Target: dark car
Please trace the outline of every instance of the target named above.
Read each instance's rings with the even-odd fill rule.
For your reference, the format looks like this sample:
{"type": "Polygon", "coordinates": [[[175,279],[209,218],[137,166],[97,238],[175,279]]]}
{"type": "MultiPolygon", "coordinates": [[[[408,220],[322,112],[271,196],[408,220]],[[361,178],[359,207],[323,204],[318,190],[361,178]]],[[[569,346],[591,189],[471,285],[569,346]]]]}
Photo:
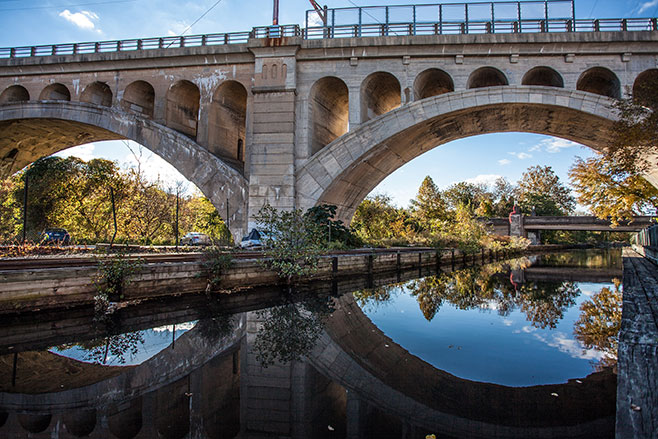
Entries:
{"type": "Polygon", "coordinates": [[[61,228],[46,228],[42,233],[40,239],[41,243],[48,244],[59,244],[68,245],[70,242],[70,235],[65,229],[61,228]]]}

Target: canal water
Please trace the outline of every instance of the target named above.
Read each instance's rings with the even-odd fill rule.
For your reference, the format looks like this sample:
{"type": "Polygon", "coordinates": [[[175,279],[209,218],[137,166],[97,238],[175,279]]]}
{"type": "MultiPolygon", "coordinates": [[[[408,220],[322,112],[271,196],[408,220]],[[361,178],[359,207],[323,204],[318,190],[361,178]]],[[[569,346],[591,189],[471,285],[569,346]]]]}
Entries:
{"type": "Polygon", "coordinates": [[[236,437],[351,438],[599,438],[614,437],[617,338],[621,317],[621,251],[614,250],[582,250],[525,257],[473,267],[457,266],[359,276],[300,286],[294,289],[276,287],[230,295],[194,296],[121,306],[108,313],[97,313],[87,308],[5,318],[0,324],[0,437],[230,438],[236,437]],[[246,297],[258,297],[261,307],[246,297]]]}

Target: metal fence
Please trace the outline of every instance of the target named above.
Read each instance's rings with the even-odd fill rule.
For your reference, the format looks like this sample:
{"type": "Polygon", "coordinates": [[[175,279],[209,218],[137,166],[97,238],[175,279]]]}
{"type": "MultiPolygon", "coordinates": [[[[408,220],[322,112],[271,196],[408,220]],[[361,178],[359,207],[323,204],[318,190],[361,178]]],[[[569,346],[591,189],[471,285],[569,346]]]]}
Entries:
{"type": "Polygon", "coordinates": [[[533,0],[517,2],[454,3],[326,9],[324,19],[314,10],[306,11],[306,28],[295,25],[282,25],[254,27],[252,31],[198,35],[104,41],[4,48],[0,48],[0,58],[9,58],[100,53],[207,46],[247,43],[250,38],[262,39],[267,38],[300,37],[308,39],[396,36],[508,33],[591,32],[632,31],[658,31],[658,18],[598,19],[575,19],[574,0],[533,0]]]}

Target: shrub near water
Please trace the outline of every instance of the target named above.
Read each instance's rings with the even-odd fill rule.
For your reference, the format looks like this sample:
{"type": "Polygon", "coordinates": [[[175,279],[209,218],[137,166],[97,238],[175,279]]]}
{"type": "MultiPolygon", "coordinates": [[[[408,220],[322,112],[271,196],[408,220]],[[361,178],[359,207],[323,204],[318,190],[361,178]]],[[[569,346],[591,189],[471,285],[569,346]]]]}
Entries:
{"type": "Polygon", "coordinates": [[[277,272],[279,276],[286,279],[290,283],[295,276],[308,276],[316,271],[320,254],[324,249],[321,229],[310,215],[306,215],[299,209],[288,211],[280,211],[267,204],[258,212],[255,218],[262,235],[262,241],[267,249],[265,253],[269,259],[266,263],[271,269],[277,272]]]}

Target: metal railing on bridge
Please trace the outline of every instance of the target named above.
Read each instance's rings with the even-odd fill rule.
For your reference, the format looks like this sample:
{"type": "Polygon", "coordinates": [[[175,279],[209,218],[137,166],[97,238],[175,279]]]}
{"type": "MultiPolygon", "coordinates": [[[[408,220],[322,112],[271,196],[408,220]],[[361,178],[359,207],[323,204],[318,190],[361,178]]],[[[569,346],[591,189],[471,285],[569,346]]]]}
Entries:
{"type": "Polygon", "coordinates": [[[136,39],[0,48],[0,58],[9,58],[117,52],[222,45],[245,43],[250,39],[297,37],[309,39],[396,36],[509,33],[591,32],[628,31],[658,31],[658,18],[576,19],[574,0],[531,0],[529,1],[426,4],[325,9],[323,18],[314,10],[307,10],[304,29],[297,25],[282,25],[254,27],[251,31],[197,35],[136,39]]]}
{"type": "Polygon", "coordinates": [[[635,235],[631,236],[631,243],[638,246],[642,247],[653,248],[658,247],[658,224],[652,225],[647,228],[642,230],[635,235]]]}

